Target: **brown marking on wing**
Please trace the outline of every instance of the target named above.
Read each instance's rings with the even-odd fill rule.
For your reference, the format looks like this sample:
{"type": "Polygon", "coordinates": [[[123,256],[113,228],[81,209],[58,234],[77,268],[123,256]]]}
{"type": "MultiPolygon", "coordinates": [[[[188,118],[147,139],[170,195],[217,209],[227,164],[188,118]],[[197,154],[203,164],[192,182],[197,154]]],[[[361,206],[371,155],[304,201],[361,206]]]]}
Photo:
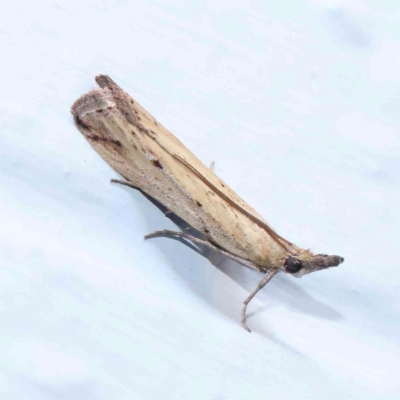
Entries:
{"type": "Polygon", "coordinates": [[[92,129],[88,125],[84,123],[80,117],[76,114],[74,114],[74,119],[77,126],[83,128],[83,129],[88,131],[92,131],[92,129]]]}
{"type": "Polygon", "coordinates": [[[108,107],[95,110],[96,113],[102,113],[107,110],[111,110],[113,107],[114,106],[110,106],[108,107]]]}
{"type": "Polygon", "coordinates": [[[92,141],[97,142],[102,142],[115,145],[118,147],[122,148],[122,145],[120,141],[114,139],[101,137],[97,135],[91,134],[93,135],[86,135],[87,138],[92,141]]]}
{"type": "Polygon", "coordinates": [[[157,168],[158,168],[162,170],[163,168],[162,164],[157,160],[155,159],[156,160],[151,160],[151,163],[157,168]]]}

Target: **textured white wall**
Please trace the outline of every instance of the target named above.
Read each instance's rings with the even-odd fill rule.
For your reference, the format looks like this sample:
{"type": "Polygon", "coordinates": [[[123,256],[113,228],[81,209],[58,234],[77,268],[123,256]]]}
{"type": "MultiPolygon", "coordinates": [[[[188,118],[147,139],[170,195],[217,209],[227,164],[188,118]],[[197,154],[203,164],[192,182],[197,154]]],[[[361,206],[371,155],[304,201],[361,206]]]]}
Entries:
{"type": "Polygon", "coordinates": [[[0,344],[0,399],[213,399],[397,399],[399,395],[400,207],[400,13],[397,1],[204,1],[6,1],[0,2],[0,297],[1,315],[0,344]],[[346,257],[341,267],[298,279],[278,275],[249,307],[250,335],[239,326],[241,303],[260,277],[229,261],[212,263],[176,241],[165,239],[143,242],[143,235],[154,230],[175,226],[139,193],[108,183],[116,175],[92,150],[73,125],[68,109],[76,98],[94,86],[93,75],[107,73],[208,164],[216,160],[216,172],[267,219],[281,235],[303,247],[346,257]]]}

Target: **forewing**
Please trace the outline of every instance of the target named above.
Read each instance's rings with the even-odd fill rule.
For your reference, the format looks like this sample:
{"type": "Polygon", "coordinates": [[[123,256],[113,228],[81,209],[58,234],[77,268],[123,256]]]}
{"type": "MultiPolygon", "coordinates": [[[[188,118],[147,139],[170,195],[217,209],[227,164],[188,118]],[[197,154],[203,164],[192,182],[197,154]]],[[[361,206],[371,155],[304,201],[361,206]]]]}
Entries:
{"type": "Polygon", "coordinates": [[[268,267],[280,264],[287,254],[287,249],[274,237],[272,230],[260,216],[231,189],[195,156],[185,146],[107,76],[101,75],[95,78],[100,88],[86,94],[76,101],[72,108],[76,125],[92,146],[110,166],[130,182],[154,198],[225,250],[259,265],[268,267]],[[253,216],[268,228],[272,233],[250,219],[240,209],[253,216]],[[229,203],[238,204],[236,208],[229,203]]]}

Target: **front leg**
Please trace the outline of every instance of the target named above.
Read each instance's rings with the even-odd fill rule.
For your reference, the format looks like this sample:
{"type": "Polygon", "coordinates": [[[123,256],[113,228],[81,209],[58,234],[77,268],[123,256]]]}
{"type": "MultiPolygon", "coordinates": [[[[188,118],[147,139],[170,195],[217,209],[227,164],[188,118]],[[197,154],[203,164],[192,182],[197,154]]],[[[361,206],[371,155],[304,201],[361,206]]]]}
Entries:
{"type": "Polygon", "coordinates": [[[251,332],[250,328],[247,326],[246,321],[246,313],[247,307],[249,303],[260,290],[265,287],[265,286],[272,278],[274,276],[277,274],[278,270],[277,269],[275,270],[269,270],[267,275],[259,282],[257,286],[249,296],[245,299],[241,315],[241,322],[242,326],[246,331],[251,332]]]}

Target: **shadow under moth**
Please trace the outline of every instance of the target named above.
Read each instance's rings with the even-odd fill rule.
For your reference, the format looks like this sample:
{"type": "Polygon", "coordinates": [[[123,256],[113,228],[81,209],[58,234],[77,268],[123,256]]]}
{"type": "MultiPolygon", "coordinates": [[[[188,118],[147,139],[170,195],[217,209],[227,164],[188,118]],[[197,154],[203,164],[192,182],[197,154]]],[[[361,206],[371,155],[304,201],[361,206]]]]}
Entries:
{"type": "Polygon", "coordinates": [[[242,326],[250,332],[246,322],[246,309],[252,298],[280,271],[299,277],[317,271],[337,266],[345,260],[341,257],[334,255],[314,254],[293,244],[276,233],[260,215],[245,202],[216,175],[212,168],[208,168],[175,137],[106,75],[100,75],[95,78],[100,88],[91,91],[79,98],[73,105],[71,110],[76,125],[83,135],[104,160],[126,180],[112,180],[114,181],[138,189],[157,201],[203,235],[203,240],[182,231],[159,230],[144,237],[149,238],[160,236],[181,237],[209,248],[249,268],[265,275],[251,294],[244,301],[241,317],[242,326]]]}

